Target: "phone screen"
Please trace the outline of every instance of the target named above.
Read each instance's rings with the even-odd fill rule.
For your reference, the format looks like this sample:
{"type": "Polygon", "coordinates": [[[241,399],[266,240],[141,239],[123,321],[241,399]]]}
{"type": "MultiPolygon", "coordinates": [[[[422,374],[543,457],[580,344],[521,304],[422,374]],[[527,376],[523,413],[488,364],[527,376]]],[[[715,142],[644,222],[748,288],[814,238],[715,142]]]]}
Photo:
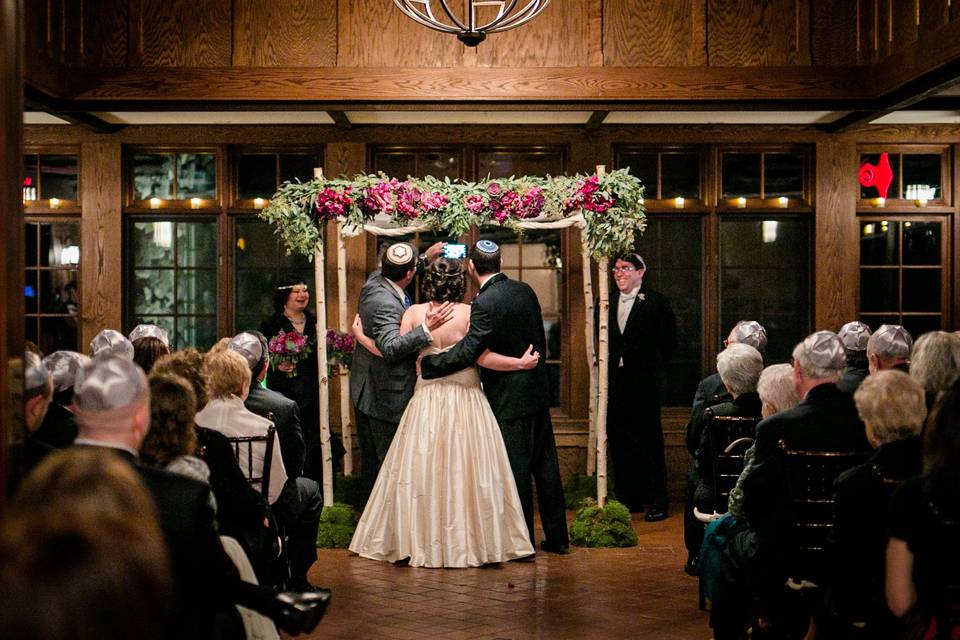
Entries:
{"type": "Polygon", "coordinates": [[[453,259],[462,259],[466,257],[466,244],[449,243],[444,245],[442,254],[444,258],[453,259]]]}

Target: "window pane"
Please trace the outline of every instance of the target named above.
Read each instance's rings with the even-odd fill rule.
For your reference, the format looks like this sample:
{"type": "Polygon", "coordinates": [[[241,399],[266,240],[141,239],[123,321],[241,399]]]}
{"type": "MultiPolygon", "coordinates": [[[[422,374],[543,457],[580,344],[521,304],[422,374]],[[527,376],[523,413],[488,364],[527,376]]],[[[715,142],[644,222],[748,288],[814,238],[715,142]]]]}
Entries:
{"type": "Polygon", "coordinates": [[[700,175],[699,156],[695,153],[662,153],[661,158],[661,199],[671,199],[676,197],[693,198],[700,198],[700,175]]]}
{"type": "Polygon", "coordinates": [[[914,339],[927,332],[945,329],[942,325],[942,317],[939,315],[910,315],[903,316],[901,324],[904,326],[914,339]]]}
{"type": "Polygon", "coordinates": [[[864,312],[897,312],[899,308],[898,283],[898,269],[860,269],[860,309],[864,312]]]}
{"type": "Polygon", "coordinates": [[[760,198],[760,182],[761,154],[757,153],[744,154],[740,153],[723,153],[722,158],[722,184],[723,198],[743,197],[750,198],[760,198]]]}
{"type": "Polygon", "coordinates": [[[23,196],[23,201],[34,201],[39,199],[38,184],[38,156],[33,154],[24,156],[24,164],[23,169],[24,173],[23,196]]]}
{"type": "Polygon", "coordinates": [[[298,179],[302,182],[306,182],[313,179],[313,168],[322,166],[322,158],[317,154],[284,154],[280,156],[280,184],[287,181],[294,182],[298,179]]]}
{"type": "Polygon", "coordinates": [[[276,284],[276,277],[272,271],[264,270],[238,270],[236,277],[236,305],[237,309],[236,326],[236,332],[253,329],[257,329],[262,321],[273,314],[274,288],[276,284]]]}
{"type": "Polygon", "coordinates": [[[489,174],[493,178],[532,176],[561,175],[563,171],[563,155],[559,150],[541,151],[479,151],[478,156],[478,176],[485,177],[489,174]]]}
{"type": "Polygon", "coordinates": [[[202,269],[179,269],[176,276],[176,286],[177,314],[206,314],[215,313],[217,308],[216,291],[216,270],[202,269]]]}
{"type": "Polygon", "coordinates": [[[80,225],[76,223],[54,223],[40,225],[40,266],[66,266],[79,264],[80,255],[79,251],[80,225]]]}
{"type": "Polygon", "coordinates": [[[629,168],[630,174],[638,178],[645,187],[644,196],[649,199],[658,199],[657,187],[658,181],[657,153],[631,153],[621,153],[618,159],[619,164],[618,168],[629,168]]]}
{"type": "Polygon", "coordinates": [[[59,350],[66,350],[77,351],[79,339],[78,327],[75,318],[53,317],[55,318],[39,318],[40,332],[38,346],[46,354],[59,350]]]}
{"type": "Polygon", "coordinates": [[[904,222],[903,227],[903,264],[910,265],[939,265],[941,261],[941,222],[904,222]]]}
{"type": "Polygon", "coordinates": [[[39,292],[37,271],[29,270],[25,274],[24,288],[25,304],[25,311],[29,314],[38,312],[38,304],[39,292]]]}
{"type": "Polygon", "coordinates": [[[80,300],[77,292],[78,272],[74,270],[58,270],[46,270],[39,272],[40,299],[42,312],[70,315],[75,315],[79,309],[80,300]]]}
{"type": "Polygon", "coordinates": [[[133,159],[134,187],[134,198],[138,200],[145,200],[155,197],[162,199],[173,199],[174,160],[172,154],[136,154],[133,159]]]}
{"type": "Polygon", "coordinates": [[[212,199],[216,198],[216,154],[177,154],[177,167],[178,199],[184,199],[194,197],[212,199]]]}
{"type": "Polygon", "coordinates": [[[941,154],[903,154],[903,181],[905,193],[904,197],[914,199],[921,197],[930,200],[943,197],[941,186],[942,160],[941,154]]]}
{"type": "MultiPolygon", "coordinates": [[[[900,198],[899,188],[900,154],[889,154],[889,161],[893,177],[886,198],[900,198]]],[[[875,186],[867,187],[860,185],[860,195],[861,199],[871,199],[881,195],[875,186]]],[[[861,154],[860,166],[867,163],[877,166],[880,160],[880,154],[861,154]]]]}
{"type": "Polygon", "coordinates": [[[151,270],[134,270],[134,311],[135,315],[148,314],[174,314],[174,269],[153,269],[151,270]]]}
{"type": "Polygon", "coordinates": [[[40,155],[40,165],[41,199],[57,198],[74,201],[78,200],[78,168],[77,157],[72,155],[40,155]]]}
{"type": "Polygon", "coordinates": [[[235,227],[236,240],[235,249],[235,261],[238,269],[246,269],[261,268],[272,264],[277,253],[278,247],[278,239],[273,233],[273,228],[270,224],[262,222],[252,222],[244,220],[238,220],[235,227]]]}
{"type": "Polygon", "coordinates": [[[720,249],[721,261],[720,286],[721,324],[717,337],[718,343],[736,322],[743,319],[755,319],[765,326],[769,339],[765,360],[772,362],[787,361],[798,338],[810,332],[810,225],[807,219],[785,217],[774,220],[760,220],[749,218],[725,218],[720,222],[720,249]]]}
{"type": "Polygon", "coordinates": [[[37,233],[40,225],[32,223],[26,223],[25,228],[24,240],[25,246],[25,266],[29,267],[38,265],[37,233]]]}
{"type": "Polygon", "coordinates": [[[702,237],[701,220],[650,216],[645,234],[636,243],[637,250],[643,257],[648,267],[645,276],[646,285],[662,293],[670,300],[677,322],[678,343],[676,351],[667,365],[663,390],[663,405],[688,407],[701,377],[702,317],[702,237]]]}
{"type": "Polygon", "coordinates": [[[242,200],[250,200],[258,197],[269,198],[275,193],[277,186],[277,179],[276,154],[243,154],[238,157],[237,199],[242,200]]]}
{"type": "Polygon", "coordinates": [[[181,349],[192,346],[202,351],[208,350],[217,340],[217,325],[215,317],[178,317],[176,321],[176,330],[173,335],[174,339],[174,349],[181,349]]]}
{"type": "Polygon", "coordinates": [[[764,153],[765,166],[764,179],[764,194],[765,198],[784,197],[796,199],[803,199],[803,181],[804,175],[803,156],[798,154],[780,153],[764,153]]]}
{"type": "Polygon", "coordinates": [[[174,223],[170,221],[159,221],[157,222],[136,222],[133,226],[133,243],[134,267],[158,267],[173,266],[174,223]]]}
{"type": "Polygon", "coordinates": [[[176,227],[177,241],[177,264],[181,267],[215,267],[217,263],[217,224],[213,222],[199,222],[195,223],[177,223],[176,227]]]}
{"type": "MultiPolygon", "coordinates": [[[[435,152],[426,152],[418,154],[417,173],[414,177],[424,177],[428,175],[442,179],[446,177],[453,179],[461,177],[461,165],[459,153],[448,150],[442,150],[435,152]]],[[[401,176],[394,176],[399,179],[401,176]]]]}
{"type": "Polygon", "coordinates": [[[930,311],[941,311],[941,269],[903,269],[903,312],[930,311]]]}
{"type": "Polygon", "coordinates": [[[383,172],[389,177],[394,177],[401,181],[409,175],[415,177],[417,172],[416,161],[416,155],[412,153],[393,153],[379,152],[374,155],[374,172],[383,172]]]}
{"type": "Polygon", "coordinates": [[[899,265],[898,255],[899,251],[899,223],[895,221],[891,222],[861,222],[860,259],[860,265],[899,265]]]}

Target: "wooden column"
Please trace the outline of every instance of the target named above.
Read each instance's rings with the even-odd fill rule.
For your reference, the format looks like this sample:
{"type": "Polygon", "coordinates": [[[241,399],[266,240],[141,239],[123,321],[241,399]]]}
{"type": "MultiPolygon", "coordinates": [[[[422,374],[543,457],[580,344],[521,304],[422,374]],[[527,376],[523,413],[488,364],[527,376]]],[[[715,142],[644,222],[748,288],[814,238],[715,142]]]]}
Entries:
{"type": "Polygon", "coordinates": [[[85,352],[90,340],[101,330],[110,328],[122,331],[122,221],[121,144],[104,139],[81,144],[81,191],[82,213],[81,236],[81,267],[83,275],[82,300],[82,325],[80,351],[85,352]]]}
{"type": "Polygon", "coordinates": [[[23,105],[22,79],[23,51],[23,5],[21,0],[0,0],[0,159],[0,216],[3,232],[0,242],[0,380],[3,384],[0,388],[0,509],[5,505],[8,475],[15,472],[9,463],[10,444],[22,438],[23,412],[23,372],[22,363],[24,342],[22,180],[23,137],[22,133],[23,105]]]}
{"type": "Polygon", "coordinates": [[[826,329],[836,331],[842,324],[856,319],[858,304],[858,270],[856,254],[858,243],[856,215],[857,181],[857,158],[854,141],[840,139],[829,139],[816,143],[816,187],[815,208],[816,216],[814,242],[816,249],[814,264],[814,329],[819,330],[826,329]]]}

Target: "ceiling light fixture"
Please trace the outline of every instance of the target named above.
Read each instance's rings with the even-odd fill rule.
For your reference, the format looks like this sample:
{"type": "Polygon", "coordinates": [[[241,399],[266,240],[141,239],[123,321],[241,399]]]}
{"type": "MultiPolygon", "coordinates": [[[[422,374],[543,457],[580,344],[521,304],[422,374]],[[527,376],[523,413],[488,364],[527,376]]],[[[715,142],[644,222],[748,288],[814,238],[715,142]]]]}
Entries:
{"type": "Polygon", "coordinates": [[[521,0],[464,0],[466,14],[465,19],[454,12],[449,5],[451,0],[393,0],[401,11],[419,24],[440,32],[456,34],[458,39],[467,46],[475,47],[483,41],[488,33],[496,33],[522,26],[541,13],[551,0],[526,0],[522,8],[516,9],[521,0]],[[480,24],[477,19],[477,7],[495,7],[497,11],[496,17],[488,22],[480,24]],[[435,4],[445,17],[451,22],[446,22],[437,18],[434,11],[435,4]]]}

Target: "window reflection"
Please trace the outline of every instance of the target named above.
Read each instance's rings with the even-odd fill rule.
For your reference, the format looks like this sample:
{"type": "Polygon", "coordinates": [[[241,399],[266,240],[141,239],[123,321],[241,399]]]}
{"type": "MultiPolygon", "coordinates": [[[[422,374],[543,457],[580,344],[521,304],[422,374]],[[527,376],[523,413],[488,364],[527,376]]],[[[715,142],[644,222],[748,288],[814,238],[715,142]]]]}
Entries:
{"type": "Polygon", "coordinates": [[[25,225],[25,250],[24,296],[26,316],[25,321],[26,339],[35,342],[45,354],[62,349],[77,350],[79,345],[79,319],[81,315],[80,280],[79,272],[80,252],[79,240],[80,226],[79,222],[33,222],[25,225]]]}

